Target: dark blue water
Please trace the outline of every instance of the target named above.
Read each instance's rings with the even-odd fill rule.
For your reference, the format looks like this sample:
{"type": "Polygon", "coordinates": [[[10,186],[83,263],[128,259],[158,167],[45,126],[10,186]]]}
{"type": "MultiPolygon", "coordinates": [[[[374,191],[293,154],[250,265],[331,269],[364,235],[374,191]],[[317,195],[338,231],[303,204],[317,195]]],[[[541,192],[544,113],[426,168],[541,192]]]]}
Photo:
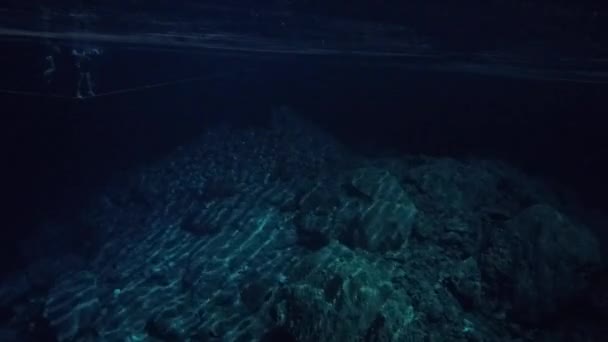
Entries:
{"type": "Polygon", "coordinates": [[[3,225],[1,244],[0,341],[553,341],[602,341],[608,316],[606,258],[606,105],[608,78],[605,6],[592,3],[469,1],[458,5],[441,2],[295,1],[250,2],[118,3],[8,4],[0,9],[2,137],[3,225]]]}

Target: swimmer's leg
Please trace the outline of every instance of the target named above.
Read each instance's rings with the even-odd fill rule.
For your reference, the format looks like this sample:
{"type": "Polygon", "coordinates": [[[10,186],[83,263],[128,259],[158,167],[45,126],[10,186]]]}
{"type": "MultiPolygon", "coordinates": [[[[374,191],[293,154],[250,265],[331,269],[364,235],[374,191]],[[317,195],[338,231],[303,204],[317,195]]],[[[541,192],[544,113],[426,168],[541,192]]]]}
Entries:
{"type": "Polygon", "coordinates": [[[48,64],[47,68],[43,73],[44,78],[46,79],[47,83],[51,83],[52,77],[55,71],[56,70],[54,61],[53,56],[50,55],[46,57],[47,64],[48,64]]]}
{"type": "Polygon", "coordinates": [[[90,72],[86,72],[85,74],[87,89],[88,90],[87,92],[88,96],[95,96],[95,94],[93,90],[93,85],[90,72]]]}
{"type": "Polygon", "coordinates": [[[82,99],[83,98],[81,93],[82,81],[84,77],[84,75],[83,73],[79,73],[79,78],[77,83],[76,92],[76,97],[80,99],[82,99]]]}

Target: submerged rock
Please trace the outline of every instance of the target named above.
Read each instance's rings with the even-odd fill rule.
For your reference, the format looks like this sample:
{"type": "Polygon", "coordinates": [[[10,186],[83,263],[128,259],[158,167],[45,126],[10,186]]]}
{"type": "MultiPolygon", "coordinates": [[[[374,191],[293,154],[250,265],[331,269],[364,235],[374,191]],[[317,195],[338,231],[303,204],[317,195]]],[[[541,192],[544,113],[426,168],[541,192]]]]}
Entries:
{"type": "Polygon", "coordinates": [[[354,341],[358,340],[381,341],[397,341],[409,339],[420,333],[415,321],[416,314],[411,301],[402,289],[397,288],[391,281],[392,274],[390,264],[362,253],[356,253],[338,244],[334,243],[303,259],[293,270],[295,281],[280,289],[269,312],[275,325],[294,340],[301,341],[354,341]]]}
{"type": "Polygon", "coordinates": [[[504,307],[513,320],[530,324],[537,324],[559,313],[561,307],[567,306],[573,301],[585,296],[585,291],[590,285],[586,279],[589,274],[600,267],[600,252],[598,242],[586,227],[576,224],[564,215],[548,205],[541,204],[532,206],[506,223],[505,227],[494,232],[488,249],[483,252],[481,259],[483,272],[486,276],[486,282],[492,294],[500,299],[504,307]]]}

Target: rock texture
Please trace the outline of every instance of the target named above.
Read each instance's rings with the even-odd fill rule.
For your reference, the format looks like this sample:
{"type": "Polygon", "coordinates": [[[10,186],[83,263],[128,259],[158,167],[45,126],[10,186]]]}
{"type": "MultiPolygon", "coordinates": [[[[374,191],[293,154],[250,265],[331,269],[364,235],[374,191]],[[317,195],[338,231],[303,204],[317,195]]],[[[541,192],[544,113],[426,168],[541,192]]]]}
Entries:
{"type": "Polygon", "coordinates": [[[601,246],[591,230],[568,213],[567,208],[544,185],[499,162],[410,156],[381,159],[364,158],[351,153],[320,130],[282,108],[276,111],[268,128],[215,127],[195,141],[153,165],[130,173],[128,185],[109,187],[79,220],[77,226],[92,230],[87,239],[93,248],[52,249],[53,260],[67,260],[59,264],[48,261],[1,284],[0,307],[6,313],[1,334],[25,341],[43,328],[58,341],[505,341],[601,341],[605,336],[601,319],[607,318],[606,269],[600,257],[601,246]]]}

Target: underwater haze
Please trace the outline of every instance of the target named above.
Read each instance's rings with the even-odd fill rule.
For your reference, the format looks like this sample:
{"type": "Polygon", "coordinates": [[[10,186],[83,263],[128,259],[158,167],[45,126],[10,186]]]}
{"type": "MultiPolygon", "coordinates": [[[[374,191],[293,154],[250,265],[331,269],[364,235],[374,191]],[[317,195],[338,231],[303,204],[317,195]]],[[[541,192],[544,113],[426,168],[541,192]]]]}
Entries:
{"type": "Polygon", "coordinates": [[[594,1],[504,0],[473,1],[321,0],[103,1],[8,1],[0,3],[0,90],[2,153],[2,227],[0,239],[0,342],[239,342],[243,341],[354,342],[604,341],[608,333],[608,173],[606,145],[608,141],[608,4],[594,1]]]}

